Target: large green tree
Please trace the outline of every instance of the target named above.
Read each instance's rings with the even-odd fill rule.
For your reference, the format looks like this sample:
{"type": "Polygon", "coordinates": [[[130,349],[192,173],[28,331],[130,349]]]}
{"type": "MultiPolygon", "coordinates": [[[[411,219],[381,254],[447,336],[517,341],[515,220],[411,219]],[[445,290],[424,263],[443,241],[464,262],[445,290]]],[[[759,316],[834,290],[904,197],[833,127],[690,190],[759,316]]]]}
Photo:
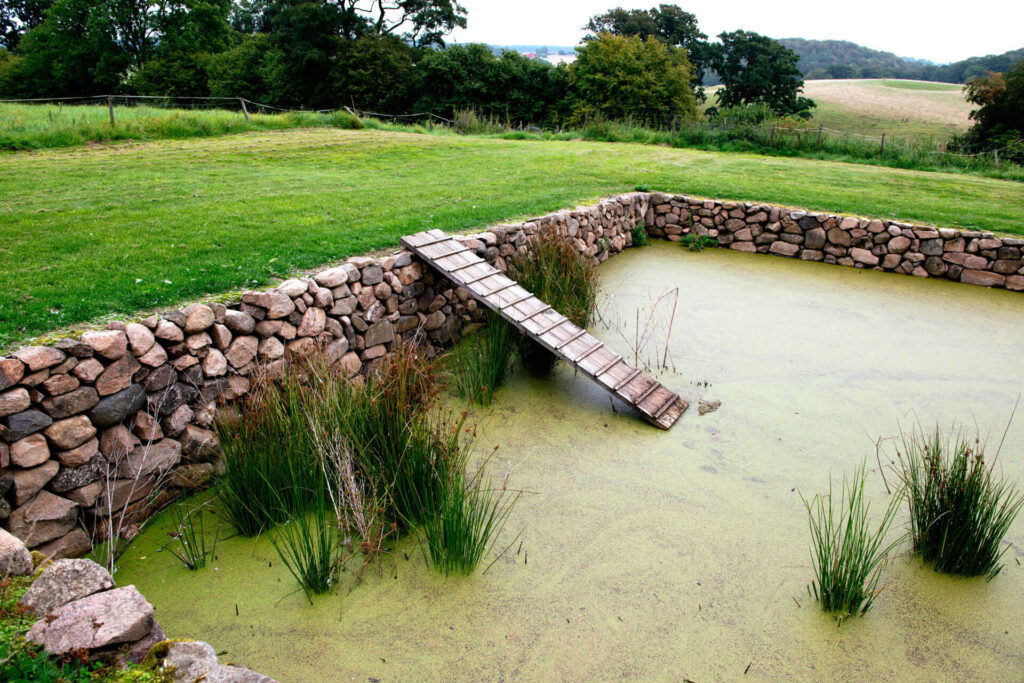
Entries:
{"type": "Polygon", "coordinates": [[[93,0],[59,0],[47,11],[45,20],[22,37],[17,51],[19,59],[12,65],[7,79],[10,84],[10,94],[18,96],[85,96],[116,91],[126,69],[133,63],[128,53],[124,50],[114,16],[107,3],[98,3],[93,0]]]}
{"type": "Polygon", "coordinates": [[[692,67],[685,50],[670,47],[658,39],[603,33],[577,50],[578,59],[569,67],[569,82],[577,117],[590,113],[596,113],[619,121],[632,116],[666,121],[675,117],[691,118],[696,115],[695,98],[690,89],[692,67]]]}
{"type": "Polygon", "coordinates": [[[1024,163],[1024,61],[1019,61],[1004,74],[992,72],[970,79],[965,86],[965,96],[968,101],[979,106],[970,116],[975,122],[967,134],[958,140],[973,151],[987,151],[1000,150],[1002,158],[1024,163]]]}
{"type": "Polygon", "coordinates": [[[695,15],[682,9],[677,5],[661,4],[657,7],[645,10],[616,8],[602,14],[591,17],[584,29],[590,33],[583,40],[588,41],[596,39],[602,33],[624,36],[635,36],[642,39],[655,38],[673,47],[685,49],[692,67],[691,86],[698,101],[704,101],[705,97],[702,85],[703,73],[708,66],[709,50],[707,35],[699,30],[697,19],[695,15]]]}
{"type": "Polygon", "coordinates": [[[815,103],[802,95],[803,87],[803,77],[797,66],[799,56],[776,40],[753,32],[740,30],[732,32],[724,32],[719,35],[720,43],[711,46],[711,64],[721,78],[722,88],[715,94],[720,106],[727,107],[761,103],[766,105],[779,116],[793,115],[808,118],[815,103]]]}
{"type": "Polygon", "coordinates": [[[556,115],[566,93],[566,71],[539,60],[530,59],[511,51],[505,51],[497,57],[485,44],[454,45],[444,50],[428,51],[417,66],[419,98],[416,110],[450,116],[460,110],[471,110],[482,115],[520,123],[535,123],[550,122],[556,115]]]}
{"type": "Polygon", "coordinates": [[[42,24],[47,10],[52,6],[54,0],[0,0],[0,46],[12,50],[16,49],[22,36],[32,29],[42,24]]]}

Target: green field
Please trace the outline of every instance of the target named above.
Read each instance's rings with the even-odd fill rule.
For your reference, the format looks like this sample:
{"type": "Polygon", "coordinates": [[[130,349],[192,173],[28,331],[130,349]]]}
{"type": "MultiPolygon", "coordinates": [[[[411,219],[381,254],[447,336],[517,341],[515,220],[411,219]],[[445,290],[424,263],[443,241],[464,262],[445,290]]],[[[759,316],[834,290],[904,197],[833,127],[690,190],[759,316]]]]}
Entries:
{"type": "Polygon", "coordinates": [[[249,286],[265,285],[273,278],[378,248],[393,247],[401,235],[425,229],[470,230],[492,223],[557,210],[644,185],[652,189],[721,198],[782,203],[815,209],[1023,234],[1024,184],[965,175],[931,173],[804,159],[699,151],[620,143],[518,141],[361,130],[304,129],[196,139],[3,154],[0,174],[0,347],[49,331],[116,313],[126,314],[249,286]]]}
{"type": "MultiPolygon", "coordinates": [[[[847,80],[809,80],[805,82],[804,94],[816,103],[809,126],[819,126],[846,134],[878,137],[885,133],[889,139],[897,138],[939,142],[947,141],[953,134],[965,131],[970,125],[969,114],[974,107],[963,99],[963,85],[943,83],[892,79],[851,79],[847,80]]],[[[706,106],[714,104],[713,94],[720,86],[707,88],[708,98],[706,106]]]]}
{"type": "Polygon", "coordinates": [[[973,106],[963,98],[962,85],[916,81],[883,79],[866,79],[862,80],[828,80],[806,81],[805,94],[817,103],[812,123],[843,132],[866,135],[918,139],[948,140],[953,134],[966,130],[970,125],[969,114],[973,106]]]}

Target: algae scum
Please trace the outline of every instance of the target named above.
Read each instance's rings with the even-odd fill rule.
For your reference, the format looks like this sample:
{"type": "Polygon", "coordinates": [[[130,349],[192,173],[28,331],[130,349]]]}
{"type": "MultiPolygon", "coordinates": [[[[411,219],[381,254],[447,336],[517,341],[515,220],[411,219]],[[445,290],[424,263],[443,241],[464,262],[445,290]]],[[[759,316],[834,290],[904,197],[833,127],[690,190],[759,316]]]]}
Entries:
{"type": "MultiPolygon", "coordinates": [[[[678,245],[663,243],[626,252],[601,266],[604,321],[591,331],[619,352],[629,355],[638,313],[677,286],[680,292],[670,347],[670,369],[657,377],[692,403],[671,432],[656,430],[618,406],[613,413],[606,393],[562,364],[542,380],[518,371],[479,416],[481,454],[500,444],[492,465],[512,464],[511,484],[527,491],[514,509],[501,548],[522,528],[522,537],[487,573],[447,579],[429,570],[415,541],[408,538],[378,566],[365,570],[361,584],[307,602],[264,535],[255,541],[237,536],[218,542],[215,561],[191,573],[158,550],[172,524],[167,512],[153,522],[122,559],[118,584],[135,583],[153,604],[167,633],[209,640],[225,656],[283,681],[384,680],[567,680],[600,679],[689,680],[771,679],[1014,679],[1024,670],[1024,518],[1010,528],[1004,572],[991,582],[944,577],[901,553],[882,574],[885,588],[870,613],[839,628],[806,594],[811,575],[806,512],[799,496],[821,492],[864,459],[875,469],[875,441],[919,420],[925,426],[962,420],[998,444],[1024,381],[1024,299],[1010,292],[714,250],[691,254],[678,245]],[[719,410],[698,415],[700,399],[722,402],[719,410]]],[[[997,467],[1009,479],[1024,483],[1024,420],[1018,415],[1004,441],[997,467]]],[[[876,516],[889,500],[878,472],[869,475],[868,490],[876,516]]]]}

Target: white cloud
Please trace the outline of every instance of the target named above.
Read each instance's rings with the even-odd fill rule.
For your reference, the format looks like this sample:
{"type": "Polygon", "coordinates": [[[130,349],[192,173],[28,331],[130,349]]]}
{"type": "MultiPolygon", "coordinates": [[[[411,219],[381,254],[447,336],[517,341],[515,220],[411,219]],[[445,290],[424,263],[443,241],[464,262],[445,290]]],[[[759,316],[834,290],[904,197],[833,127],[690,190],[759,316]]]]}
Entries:
{"type": "MultiPolygon", "coordinates": [[[[943,0],[928,2],[901,0],[862,0],[858,2],[826,2],[806,0],[734,0],[716,2],[678,3],[682,8],[695,14],[703,31],[710,35],[742,28],[778,38],[792,37],[845,40],[904,56],[947,62],[1024,47],[1024,3],[1019,0],[976,0],[968,4],[943,0]]],[[[639,2],[608,0],[518,0],[512,2],[489,0],[459,0],[468,12],[468,27],[453,34],[452,38],[459,42],[484,42],[494,44],[529,44],[574,45],[583,36],[582,27],[592,15],[601,13],[612,7],[650,8],[666,0],[639,2]]]]}

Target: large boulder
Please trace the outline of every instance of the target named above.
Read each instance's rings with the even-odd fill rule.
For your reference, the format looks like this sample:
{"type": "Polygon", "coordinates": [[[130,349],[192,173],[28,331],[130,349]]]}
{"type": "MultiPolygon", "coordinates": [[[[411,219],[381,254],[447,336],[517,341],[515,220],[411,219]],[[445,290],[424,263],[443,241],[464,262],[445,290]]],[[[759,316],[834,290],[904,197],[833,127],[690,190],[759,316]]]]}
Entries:
{"type": "Polygon", "coordinates": [[[126,643],[132,643],[144,638],[152,631],[155,622],[153,608],[133,585],[97,593],[66,604],[33,625],[26,634],[26,639],[43,646],[47,652],[57,655],[65,655],[77,650],[96,650],[126,643]]]}
{"type": "Polygon", "coordinates": [[[113,588],[115,583],[108,571],[93,561],[85,559],[60,559],[48,566],[32,584],[19,601],[20,605],[38,617],[42,617],[73,601],[113,588]]]}
{"type": "Polygon", "coordinates": [[[31,555],[22,540],[0,527],[0,577],[7,576],[19,576],[31,573],[33,566],[31,555]]]}

